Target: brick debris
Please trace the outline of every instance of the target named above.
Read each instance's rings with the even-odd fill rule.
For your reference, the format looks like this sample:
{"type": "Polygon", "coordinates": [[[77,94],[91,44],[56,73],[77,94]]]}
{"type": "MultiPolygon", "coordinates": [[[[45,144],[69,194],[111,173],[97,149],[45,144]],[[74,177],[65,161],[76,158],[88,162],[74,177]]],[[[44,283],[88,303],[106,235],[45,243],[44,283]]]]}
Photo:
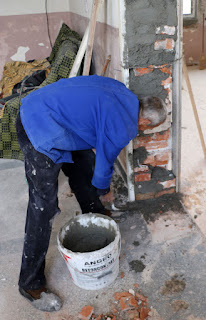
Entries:
{"type": "Polygon", "coordinates": [[[135,290],[131,289],[127,292],[128,291],[120,292],[115,292],[114,295],[115,302],[116,304],[111,313],[105,314],[96,315],[93,311],[94,310],[92,306],[84,306],[80,314],[79,315],[79,319],[86,320],[143,320],[147,320],[149,315],[150,309],[148,306],[148,299],[138,291],[137,292],[138,284],[134,285],[135,290]]]}

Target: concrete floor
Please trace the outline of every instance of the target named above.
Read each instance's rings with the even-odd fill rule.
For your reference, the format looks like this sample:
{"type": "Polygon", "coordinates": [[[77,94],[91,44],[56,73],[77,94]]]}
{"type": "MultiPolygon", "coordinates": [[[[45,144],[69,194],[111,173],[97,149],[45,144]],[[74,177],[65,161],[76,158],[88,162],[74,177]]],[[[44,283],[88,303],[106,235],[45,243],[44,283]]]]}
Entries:
{"type": "MultiPolygon", "coordinates": [[[[194,116],[192,107],[189,96],[187,87],[183,78],[182,102],[183,106],[182,113],[182,148],[181,171],[182,171],[181,178],[181,192],[185,195],[183,201],[186,209],[206,237],[206,213],[205,209],[206,205],[206,199],[205,195],[206,191],[206,158],[205,160],[201,145],[197,127],[194,116]]],[[[199,70],[197,66],[189,67],[189,74],[198,113],[203,134],[206,142],[206,108],[205,97],[206,75],[206,70],[199,70]]]]}
{"type": "MultiPolygon", "coordinates": [[[[205,167],[189,99],[184,84],[183,97],[183,115],[182,130],[183,134],[182,173],[182,190],[185,196],[183,201],[188,213],[184,213],[180,210],[164,210],[164,204],[160,205],[159,211],[164,212],[155,219],[146,219],[140,210],[114,214],[114,218],[119,225],[122,238],[122,246],[120,262],[120,272],[115,282],[108,287],[97,291],[89,291],[80,289],[72,283],[65,263],[58,251],[56,241],[57,233],[61,226],[79,211],[79,207],[74,197],[70,192],[66,179],[60,175],[59,201],[62,214],[55,219],[47,260],[46,273],[49,287],[59,294],[64,302],[62,310],[52,314],[41,312],[33,308],[19,294],[17,285],[21,256],[27,200],[27,184],[25,180],[23,164],[18,161],[0,160],[0,223],[1,227],[0,242],[0,320],[77,320],[79,312],[84,305],[92,305],[96,314],[105,314],[111,312],[117,306],[114,299],[113,294],[120,291],[137,290],[134,286],[136,282],[139,286],[138,291],[148,297],[149,305],[152,310],[149,320],[206,320],[206,314],[205,301],[206,297],[205,270],[206,245],[204,220],[206,216],[204,204],[204,193],[206,185],[205,167]],[[120,276],[124,271],[124,278],[120,276]]],[[[206,77],[206,70],[200,71],[193,68],[190,73],[195,92],[197,92],[198,109],[202,120],[205,116],[204,93],[203,82],[206,77]]],[[[128,316],[122,312],[117,316],[117,320],[128,320],[128,316]]]]}

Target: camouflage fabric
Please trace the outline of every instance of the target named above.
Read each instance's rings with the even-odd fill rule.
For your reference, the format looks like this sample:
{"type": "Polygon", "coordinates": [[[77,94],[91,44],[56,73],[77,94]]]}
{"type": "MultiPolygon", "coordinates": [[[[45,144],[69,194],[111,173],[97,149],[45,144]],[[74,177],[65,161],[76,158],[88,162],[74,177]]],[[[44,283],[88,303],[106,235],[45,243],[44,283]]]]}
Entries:
{"type": "MultiPolygon", "coordinates": [[[[81,38],[77,33],[73,31],[65,24],[63,24],[60,30],[53,47],[49,60],[51,67],[50,73],[40,86],[41,87],[59,80],[61,78],[68,78],[77,53],[81,42],[81,38]]],[[[20,105],[19,97],[11,99],[7,102],[4,108],[0,112],[0,158],[13,159],[23,160],[23,155],[18,144],[16,131],[15,126],[16,117],[19,111],[20,105]]],[[[21,95],[21,99],[22,98],[30,93],[25,93],[21,95]]]]}

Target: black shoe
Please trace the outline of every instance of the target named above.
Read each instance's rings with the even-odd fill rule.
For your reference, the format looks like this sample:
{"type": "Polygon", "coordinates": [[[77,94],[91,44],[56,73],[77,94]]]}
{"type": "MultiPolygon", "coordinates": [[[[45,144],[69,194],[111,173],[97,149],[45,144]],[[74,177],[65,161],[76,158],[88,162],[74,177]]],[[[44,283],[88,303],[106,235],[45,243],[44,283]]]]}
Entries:
{"type": "Polygon", "coordinates": [[[44,287],[38,290],[24,290],[23,288],[19,287],[19,291],[21,295],[25,297],[34,307],[42,311],[51,312],[60,310],[62,306],[62,303],[59,297],[52,293],[46,288],[44,287]]]}

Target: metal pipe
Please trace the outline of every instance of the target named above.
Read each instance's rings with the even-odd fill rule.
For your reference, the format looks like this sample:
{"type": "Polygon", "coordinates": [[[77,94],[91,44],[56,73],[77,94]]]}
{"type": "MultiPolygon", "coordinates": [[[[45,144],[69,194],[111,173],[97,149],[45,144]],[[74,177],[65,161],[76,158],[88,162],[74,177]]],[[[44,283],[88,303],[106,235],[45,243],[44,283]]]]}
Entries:
{"type": "Polygon", "coordinates": [[[174,173],[176,177],[176,192],[180,192],[180,184],[181,162],[181,120],[182,98],[182,91],[181,93],[182,87],[182,48],[183,26],[183,15],[182,0],[177,0],[177,16],[178,20],[177,27],[177,33],[175,61],[173,64],[173,76],[172,99],[172,168],[174,173]]]}
{"type": "MultiPolygon", "coordinates": [[[[126,7],[125,0],[119,0],[119,25],[120,47],[121,60],[122,68],[122,76],[123,82],[128,88],[129,86],[129,69],[127,65],[128,59],[128,51],[127,44],[125,39],[126,31],[126,7]]],[[[131,142],[126,146],[126,158],[127,176],[128,196],[128,200],[131,202],[135,201],[135,193],[133,167],[133,141],[129,141],[131,142]]]]}

